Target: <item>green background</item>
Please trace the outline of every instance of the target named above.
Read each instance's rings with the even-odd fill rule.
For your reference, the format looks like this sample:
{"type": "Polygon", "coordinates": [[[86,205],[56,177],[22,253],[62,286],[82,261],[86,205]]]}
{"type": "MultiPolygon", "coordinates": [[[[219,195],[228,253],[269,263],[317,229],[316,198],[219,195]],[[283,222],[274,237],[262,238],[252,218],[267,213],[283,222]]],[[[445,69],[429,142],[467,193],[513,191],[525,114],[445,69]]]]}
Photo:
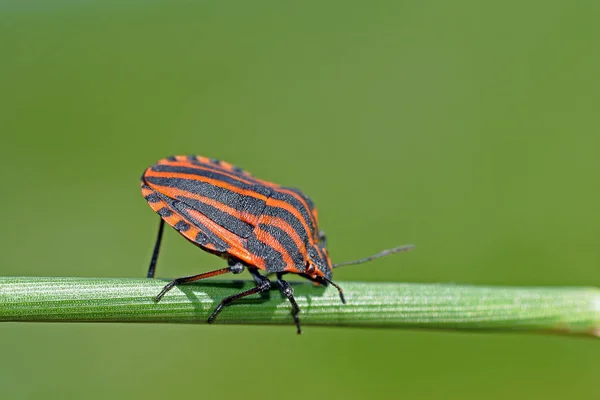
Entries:
{"type": "MultiPolygon", "coordinates": [[[[416,251],[336,271],[335,280],[443,282],[501,285],[598,285],[600,222],[599,38],[599,3],[594,1],[370,1],[103,1],[0,1],[0,169],[2,220],[0,239],[0,274],[10,276],[145,276],[158,221],[139,193],[139,178],[144,168],[167,155],[196,153],[232,162],[267,180],[302,188],[317,204],[334,263],[353,259],[399,244],[417,243],[416,251]]],[[[329,398],[597,399],[600,347],[595,340],[527,335],[454,333],[307,327],[301,337],[290,327],[6,323],[0,326],[0,389],[3,398],[156,398],[329,398]]],[[[168,229],[157,275],[170,278],[222,267],[220,260],[199,250],[168,229]]]]}

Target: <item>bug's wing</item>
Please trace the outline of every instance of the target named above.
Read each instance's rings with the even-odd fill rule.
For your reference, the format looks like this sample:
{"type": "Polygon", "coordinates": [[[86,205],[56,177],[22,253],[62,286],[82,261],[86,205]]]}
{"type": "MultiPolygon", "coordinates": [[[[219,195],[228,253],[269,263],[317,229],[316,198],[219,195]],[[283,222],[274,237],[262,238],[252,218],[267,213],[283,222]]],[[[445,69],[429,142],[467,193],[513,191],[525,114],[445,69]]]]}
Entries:
{"type": "Polygon", "coordinates": [[[266,201],[272,190],[252,179],[242,172],[238,172],[231,166],[215,160],[205,163],[200,161],[194,156],[179,156],[174,158],[164,159],[147,169],[142,177],[142,190],[151,207],[170,225],[188,239],[206,250],[218,253],[229,253],[252,264],[253,257],[247,249],[246,240],[253,232],[266,205],[266,201]]]}

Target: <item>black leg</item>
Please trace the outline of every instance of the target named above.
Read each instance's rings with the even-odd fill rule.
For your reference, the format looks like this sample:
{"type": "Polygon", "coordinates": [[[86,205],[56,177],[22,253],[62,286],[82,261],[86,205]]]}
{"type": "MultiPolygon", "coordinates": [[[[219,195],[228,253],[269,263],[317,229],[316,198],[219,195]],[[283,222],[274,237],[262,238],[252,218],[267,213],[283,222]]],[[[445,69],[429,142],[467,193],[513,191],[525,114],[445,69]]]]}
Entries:
{"type": "Polygon", "coordinates": [[[153,253],[151,261],[149,267],[147,275],[148,278],[155,278],[155,272],[157,260],[160,248],[164,227],[164,220],[160,217],[160,221],[158,233],[153,253]]]}
{"type": "Polygon", "coordinates": [[[293,289],[290,284],[282,279],[282,273],[277,273],[277,281],[280,287],[280,291],[287,297],[290,302],[292,306],[292,313],[297,329],[297,333],[301,335],[300,321],[298,315],[300,310],[297,304],[293,295],[294,293],[293,289]]]}
{"type": "Polygon", "coordinates": [[[324,231],[320,230],[318,233],[318,237],[320,246],[325,248],[327,247],[327,243],[326,234],[324,231]]]}
{"type": "Polygon", "coordinates": [[[187,283],[211,277],[231,272],[235,274],[241,273],[245,269],[244,265],[240,263],[230,262],[229,267],[200,274],[196,275],[177,278],[168,283],[162,290],[155,298],[156,302],[160,301],[163,296],[176,285],[187,283]]]}
{"type": "Polygon", "coordinates": [[[229,305],[233,302],[241,298],[255,294],[265,292],[269,290],[271,286],[271,282],[268,278],[264,277],[258,273],[256,268],[249,267],[248,270],[252,275],[256,284],[255,287],[225,298],[220,303],[215,309],[207,321],[208,323],[212,323],[222,310],[224,307],[229,305]]]}

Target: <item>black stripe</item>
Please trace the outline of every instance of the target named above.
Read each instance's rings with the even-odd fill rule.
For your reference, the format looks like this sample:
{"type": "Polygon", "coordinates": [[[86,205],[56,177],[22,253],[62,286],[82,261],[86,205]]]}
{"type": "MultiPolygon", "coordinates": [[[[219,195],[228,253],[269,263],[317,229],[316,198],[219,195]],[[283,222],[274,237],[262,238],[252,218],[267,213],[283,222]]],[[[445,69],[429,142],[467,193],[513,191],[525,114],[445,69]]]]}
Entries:
{"type": "Polygon", "coordinates": [[[309,229],[311,230],[310,235],[311,239],[316,237],[316,232],[317,228],[312,222],[312,217],[309,210],[306,209],[306,208],[297,198],[290,194],[281,192],[276,189],[272,190],[271,198],[283,201],[287,203],[296,209],[301,215],[304,219],[309,229]]]}
{"type": "Polygon", "coordinates": [[[283,187],[280,189],[286,189],[293,192],[297,194],[302,198],[303,198],[309,207],[312,212],[315,208],[314,201],[313,203],[312,199],[305,194],[299,189],[291,187],[283,187]]]}
{"type": "Polygon", "coordinates": [[[255,234],[253,233],[247,238],[247,249],[253,254],[260,257],[264,260],[267,271],[272,272],[281,272],[285,270],[286,266],[281,254],[276,250],[270,246],[258,240],[255,234]]]}
{"type": "Polygon", "coordinates": [[[233,170],[226,169],[221,165],[214,164],[209,162],[204,162],[197,159],[194,159],[189,162],[195,166],[202,167],[211,171],[218,172],[222,172],[240,176],[242,179],[242,177],[247,179],[247,177],[243,176],[236,171],[231,171],[233,170]]]}
{"type": "Polygon", "coordinates": [[[203,224],[191,216],[187,213],[182,213],[199,231],[195,239],[196,243],[202,246],[206,246],[208,244],[212,244],[217,252],[226,252],[230,247],[228,244],[211,231],[203,224]]]}
{"type": "MultiPolygon", "coordinates": [[[[190,215],[187,211],[186,207],[181,202],[172,199],[158,192],[156,192],[162,201],[168,204],[168,206],[176,210],[179,215],[186,219],[199,230],[195,242],[202,246],[206,246],[208,244],[212,244],[215,248],[215,252],[225,253],[230,246],[210,230],[204,225],[190,215]]],[[[168,212],[171,216],[173,213],[169,208],[165,207],[159,210],[159,212],[168,212]]],[[[177,225],[181,222],[185,223],[185,221],[179,221],[177,225]]]]}
{"type": "Polygon", "coordinates": [[[146,196],[145,197],[146,201],[149,203],[156,203],[160,201],[160,199],[157,194],[153,192],[146,196]]]}
{"type": "Polygon", "coordinates": [[[271,197],[273,191],[268,187],[261,184],[257,184],[252,186],[251,185],[251,190],[257,193],[266,197],[271,197]]]}
{"type": "Polygon", "coordinates": [[[283,230],[278,227],[268,224],[259,224],[259,228],[268,233],[275,238],[280,245],[284,248],[287,253],[292,259],[296,267],[302,270],[305,260],[303,255],[300,251],[296,244],[290,236],[283,230]]]}
{"type": "MultiPolygon", "coordinates": [[[[263,215],[266,215],[280,218],[289,224],[292,228],[298,235],[303,243],[308,244],[310,236],[298,218],[285,209],[273,206],[267,206],[263,211],[263,215]]],[[[310,227],[309,223],[306,224],[310,227]]]]}
{"type": "Polygon", "coordinates": [[[227,247],[215,245],[211,239],[203,232],[205,231],[199,231],[195,239],[195,242],[200,245],[205,247],[210,244],[214,244],[216,251],[225,252],[227,249],[227,247]]]}
{"type": "Polygon", "coordinates": [[[169,217],[173,214],[171,210],[169,208],[165,207],[162,208],[157,211],[157,212],[160,216],[164,218],[169,217]]]}
{"type": "Polygon", "coordinates": [[[217,159],[211,158],[210,157],[209,161],[214,164],[217,165],[221,166],[219,165],[221,165],[221,161],[217,159]]]}
{"type": "Polygon", "coordinates": [[[246,239],[252,232],[254,228],[251,224],[244,222],[232,215],[220,210],[213,206],[198,200],[180,196],[178,196],[178,199],[181,203],[176,203],[177,211],[182,207],[182,202],[186,206],[201,213],[214,222],[238,236],[246,239]]]}
{"type": "Polygon", "coordinates": [[[327,263],[325,255],[323,250],[319,245],[309,248],[308,255],[313,261],[317,268],[330,280],[332,276],[332,271],[331,266],[327,263]]]}
{"type": "Polygon", "coordinates": [[[189,224],[184,221],[179,221],[173,226],[176,230],[180,232],[184,232],[190,229],[190,224],[189,224]]]}
{"type": "MultiPolygon", "coordinates": [[[[253,184],[262,185],[257,179],[243,169],[237,166],[232,165],[232,169],[226,169],[220,165],[209,163],[203,162],[197,159],[190,159],[189,163],[195,166],[201,167],[205,170],[207,169],[215,173],[224,173],[238,177],[241,179],[252,182],[253,184]]],[[[197,173],[196,169],[192,168],[195,172],[192,173],[197,173]]]]}
{"type": "Polygon", "coordinates": [[[174,156],[170,156],[165,159],[172,162],[178,161],[177,160],[175,156],[174,156]]]}
{"type": "Polygon", "coordinates": [[[212,244],[217,252],[226,252],[229,247],[229,245],[210,230],[203,224],[191,216],[187,211],[185,204],[182,203],[176,200],[171,199],[165,196],[161,196],[161,199],[169,204],[173,209],[177,210],[178,214],[189,221],[194,226],[200,231],[196,237],[195,242],[203,246],[208,244],[212,244]]]}
{"type": "MultiPolygon", "coordinates": [[[[237,175],[231,172],[227,176],[227,171],[220,169],[221,170],[213,169],[204,169],[189,167],[167,165],[161,164],[157,164],[152,167],[152,171],[167,173],[179,173],[193,175],[221,181],[233,186],[244,189],[250,189],[255,185],[252,183],[246,183],[230,175],[237,175]]],[[[206,167],[205,163],[198,166],[206,167]]],[[[240,175],[240,179],[247,179],[240,175]]],[[[193,179],[191,176],[189,179],[193,179]]]]}
{"type": "Polygon", "coordinates": [[[265,201],[249,196],[239,194],[224,188],[218,187],[211,184],[190,179],[154,177],[150,176],[145,178],[147,182],[159,186],[176,188],[190,193],[195,194],[209,198],[242,212],[246,212],[253,215],[260,215],[264,209],[266,204],[265,201]]]}

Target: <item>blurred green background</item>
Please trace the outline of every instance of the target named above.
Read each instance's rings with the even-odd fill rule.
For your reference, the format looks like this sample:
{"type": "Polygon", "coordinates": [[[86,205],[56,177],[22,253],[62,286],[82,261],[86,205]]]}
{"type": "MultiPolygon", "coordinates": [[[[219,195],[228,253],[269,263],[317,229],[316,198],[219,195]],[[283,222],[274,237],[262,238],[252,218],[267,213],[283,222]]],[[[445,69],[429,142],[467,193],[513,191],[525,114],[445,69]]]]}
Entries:
{"type": "MultiPolygon", "coordinates": [[[[145,168],[166,155],[195,153],[232,162],[267,180],[302,188],[317,203],[334,262],[350,260],[399,244],[417,243],[417,251],[338,271],[335,280],[445,282],[499,285],[599,285],[600,279],[599,147],[600,3],[592,1],[451,1],[314,1],[292,2],[264,1],[0,1],[0,175],[3,216],[0,238],[0,274],[33,276],[144,276],[159,221],[140,195],[139,178],[145,168]]],[[[504,334],[478,334],[307,327],[301,337],[290,327],[272,327],[9,323],[0,325],[0,390],[3,398],[262,398],[311,399],[315,398],[598,399],[600,347],[595,340],[504,334]]],[[[198,250],[168,229],[157,275],[170,278],[222,267],[220,260],[198,250]]]]}

